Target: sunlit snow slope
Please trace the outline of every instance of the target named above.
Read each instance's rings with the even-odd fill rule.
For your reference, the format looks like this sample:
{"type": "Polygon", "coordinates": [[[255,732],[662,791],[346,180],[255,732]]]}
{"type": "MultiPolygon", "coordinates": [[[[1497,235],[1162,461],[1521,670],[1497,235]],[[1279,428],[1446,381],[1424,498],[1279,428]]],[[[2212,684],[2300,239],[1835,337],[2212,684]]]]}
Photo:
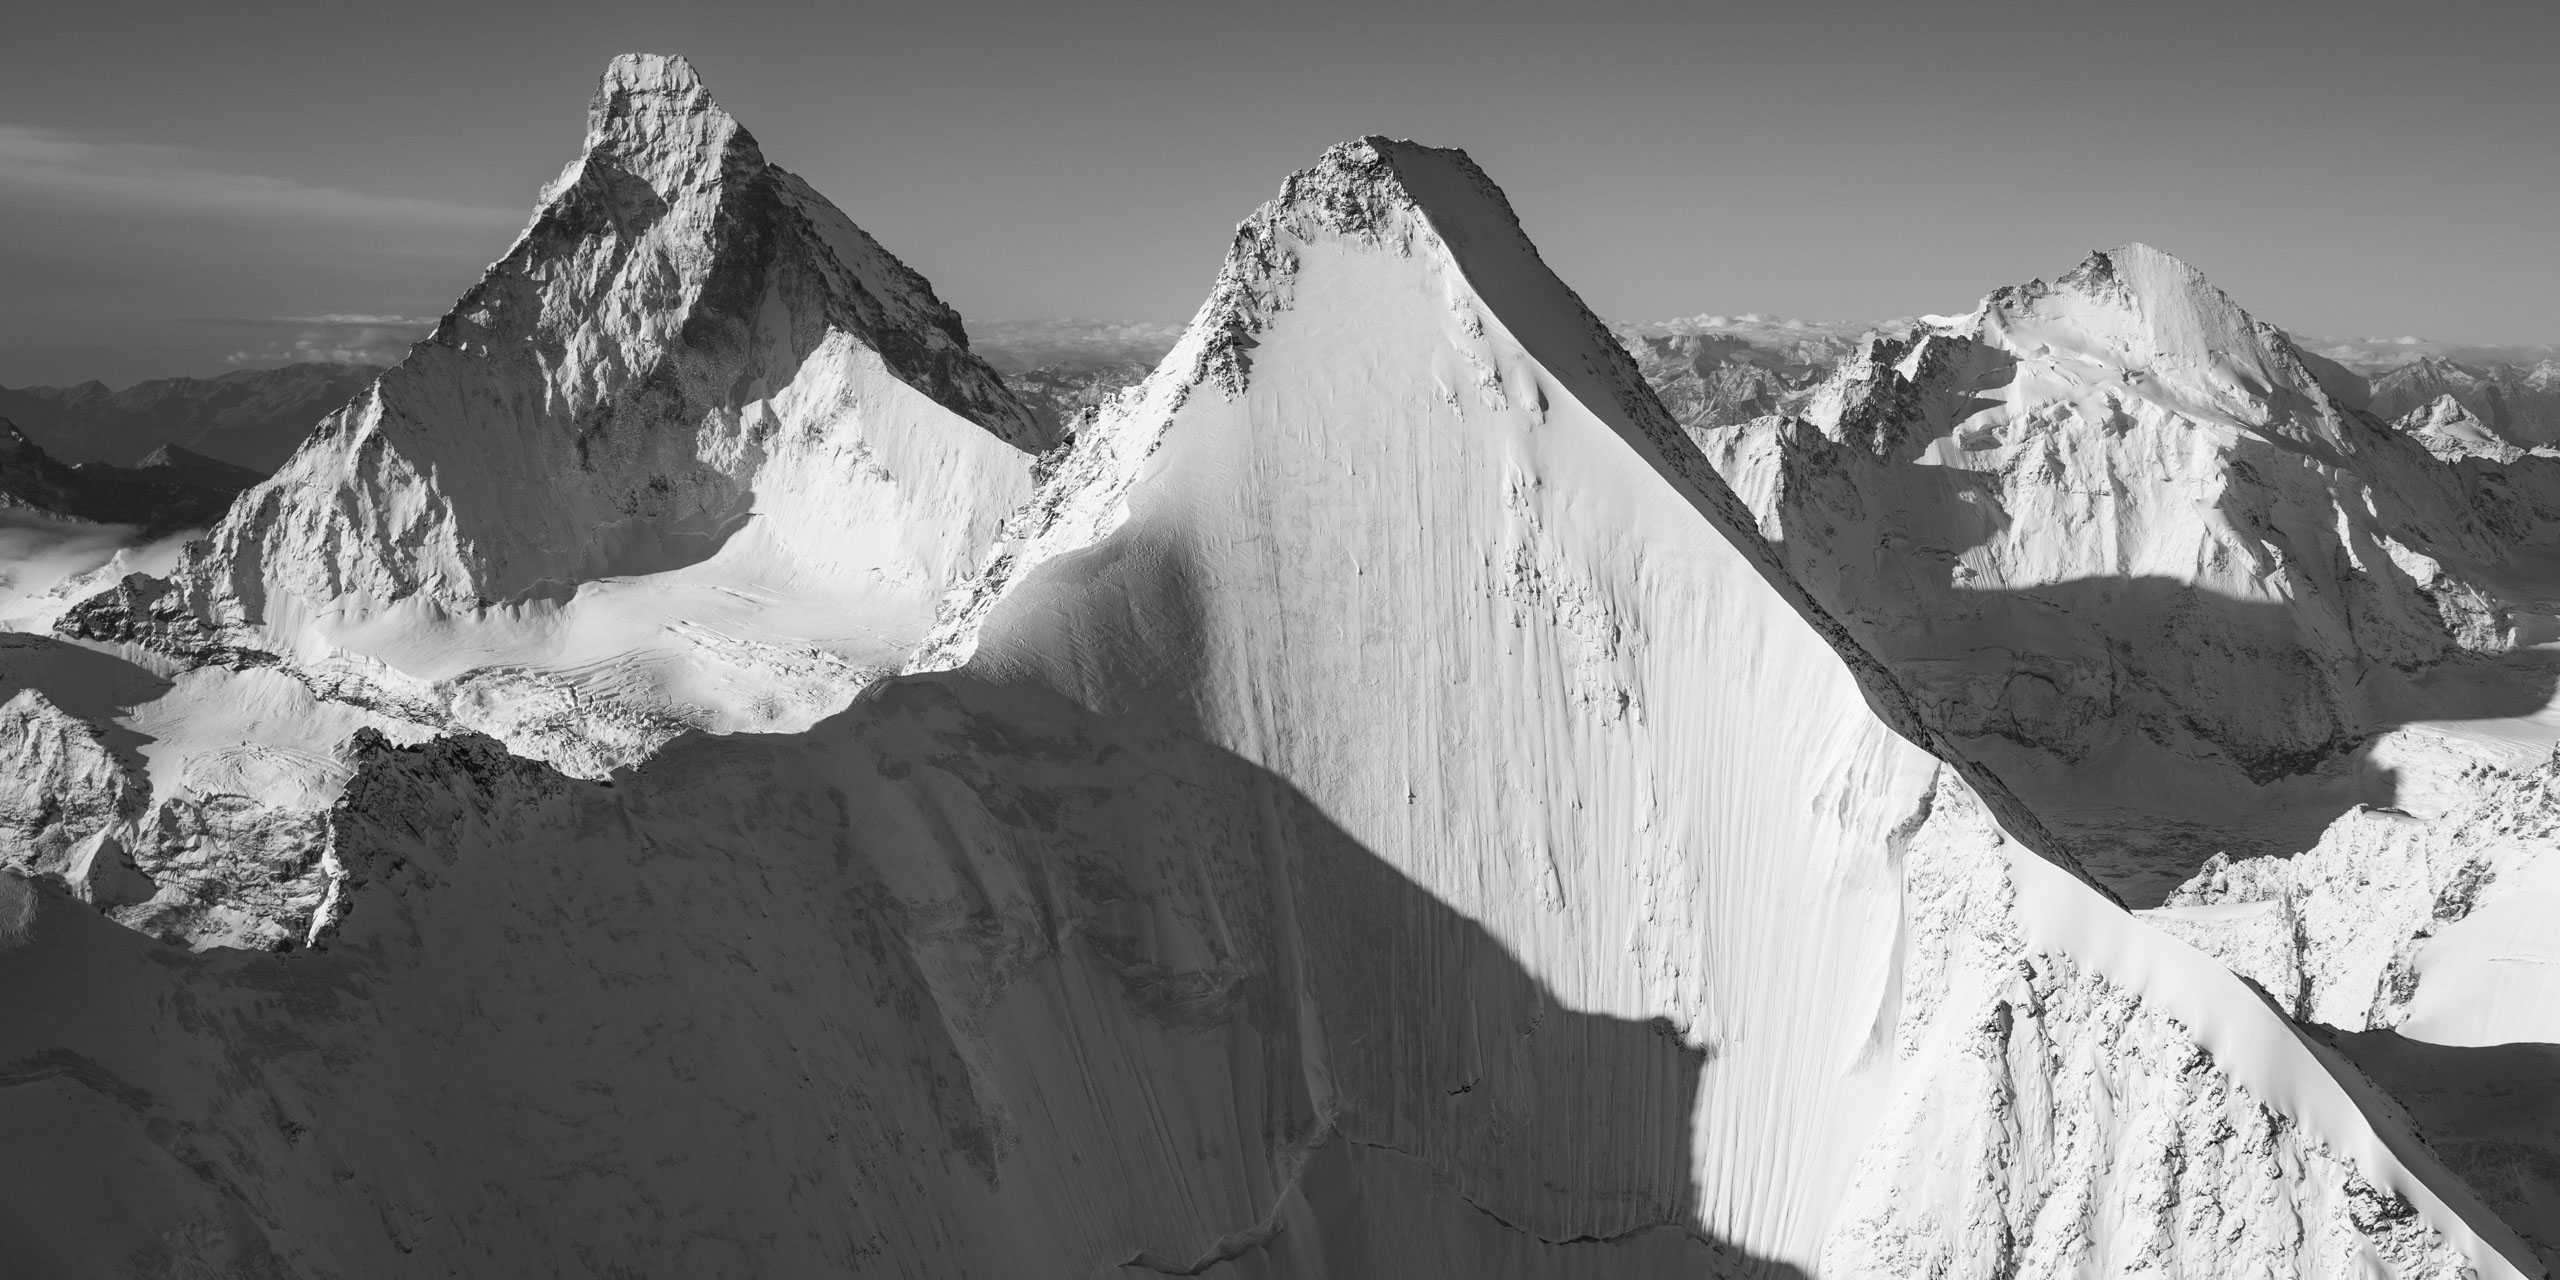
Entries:
{"type": "MultiPolygon", "coordinates": [[[[1375,141],[1334,153],[1242,232],[1217,296],[1161,372],[1063,461],[990,586],[950,627],[940,660],[975,652],[970,671],[1029,674],[1094,706],[1164,706],[1223,747],[1289,779],[1380,858],[1497,937],[1572,1008],[1666,1020],[1703,1052],[1691,1166],[1699,1224],[1757,1253],[1808,1260],[1827,1237],[1835,1266],[1888,1273],[1950,1254],[1977,1268],[2129,1259],[2170,1247],[2184,1186],[2155,1201],[2129,1167],[2193,1139],[2108,1116],[2110,1090],[2192,1089],[2141,1035],[2234,1055],[2212,1104],[2250,1112],[2249,1089],[2308,1100],[2348,1144],[2364,1125],[2257,999],[2206,962],[2133,927],[2094,893],[2003,840],[1958,783],[1877,720],[1829,644],[1726,538],[1722,494],[1578,303],[1547,273],[1479,174],[1455,155],[1375,141]],[[1959,1098],[1948,1064],[2007,1041],[2019,1006],[2034,1090],[1959,1098]],[[1939,854],[1925,899],[1906,895],[1903,861],[1922,830],[1939,854]],[[2055,1152],[1989,1138],[2018,1123],[2079,1130],[2055,1152]],[[2083,1214],[2139,1222],[2148,1208],[2159,1225],[2082,1227],[2083,1214]],[[2013,903],[2033,892],[2050,923],[2038,930],[2013,903]],[[1912,1112],[1875,1113],[1899,1080],[1912,1112]],[[1968,1182],[1971,1178],[2023,1178],[2007,1195],[1968,1182]]],[[[2344,1266],[2336,1220],[2239,1246],[2344,1266]]],[[[2348,1198],[2333,1167],[2274,1195],[2316,1223],[2348,1198]]],[[[2230,1245],[2196,1246],[2228,1267],[2230,1245]]],[[[1535,1216],[1535,1199],[1492,1212],[1535,1216]]]]}

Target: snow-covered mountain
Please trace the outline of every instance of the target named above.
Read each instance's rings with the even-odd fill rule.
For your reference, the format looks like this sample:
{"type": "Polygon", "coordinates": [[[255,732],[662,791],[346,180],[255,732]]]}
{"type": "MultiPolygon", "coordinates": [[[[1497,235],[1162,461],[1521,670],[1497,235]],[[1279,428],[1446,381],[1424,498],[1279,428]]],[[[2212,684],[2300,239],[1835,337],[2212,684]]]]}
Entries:
{"type": "Polygon", "coordinates": [[[179,529],[205,527],[220,516],[236,496],[259,479],[257,473],[173,446],[163,446],[130,467],[93,463],[64,465],[4,419],[0,419],[0,510],[88,523],[126,525],[154,537],[179,529]]]}
{"type": "Polygon", "coordinates": [[[1703,437],[1793,571],[1909,686],[1962,751],[1992,766],[2099,876],[2140,903],[2168,899],[2151,923],[2214,953],[2398,1087],[2432,1064],[2411,1103],[2419,1124],[2551,1258],[2560,1250],[2560,1126],[2484,1125],[2499,1108],[2560,1101],[2560,1060],[2465,1058],[2461,1045],[2548,1042],[2546,951],[2514,922],[2546,917],[2549,878],[2560,873],[2560,811],[2544,776],[2560,721],[2551,711],[2560,457],[2507,443],[2447,397],[2432,413],[2401,416],[2359,376],[2306,353],[2166,254],[2133,246],[2093,257],[2061,280],[1996,291],[1971,315],[1874,342],[1789,417],[1773,416],[1703,437]]]}
{"type": "MultiPolygon", "coordinates": [[[[423,345],[339,415],[166,576],[136,575],[0,652],[15,784],[1,800],[0,938],[0,1107],[49,1157],[0,1176],[0,1249],[30,1273],[902,1275],[2426,1276],[2538,1274],[2527,1250],[2379,1092],[2221,962],[2122,909],[1918,677],[1726,483],[1464,154],[1374,137],[1333,148],[1240,226],[1210,297],[1152,374],[1052,443],[916,276],[758,152],[679,60],[629,56],[607,71],[584,149],[516,246],[423,345]]],[[[2295,369],[2227,327],[2203,334],[2224,415],[2295,369]]],[[[2073,324],[2140,339],[2097,301],[2022,296],[2000,331],[2055,344],[2073,324]]]]}
{"type": "Polygon", "coordinates": [[[331,418],[166,578],[135,577],[70,614],[67,634],[145,649],[187,700],[261,707],[256,741],[171,731],[145,753],[162,780],[130,849],[163,890],[126,914],[156,931],[205,941],[303,937],[326,910],[337,869],[276,830],[319,822],[352,767],[345,735],[360,724],[404,741],[457,728],[491,733],[520,752],[593,777],[642,758],[690,727],[728,732],[806,728],[904,660],[950,588],[975,569],[1004,515],[1027,496],[1042,429],[967,347],[958,319],[907,269],[795,176],[768,162],[680,59],[619,61],[594,100],[583,153],[551,187],[516,245],[406,359],[331,418]],[[220,796],[223,823],[192,816],[220,796]]]}
{"type": "Polygon", "coordinates": [[[2063,278],[1994,292],[1972,315],[1874,342],[1813,396],[1803,417],[1773,417],[1712,435],[1708,446],[1798,576],[1931,705],[1933,721],[1997,767],[2120,889],[2152,902],[2214,852],[2285,852],[2309,846],[2329,818],[2358,802],[2428,785],[2423,762],[2376,760],[2377,734],[2481,701],[2524,715],[2549,701],[2549,668],[2517,654],[2543,632],[2549,601],[2500,586],[2534,573],[2541,489],[2516,490],[2490,459],[2451,463],[2365,411],[2363,380],[2300,349],[2169,255],[2136,245],[2092,257],[2063,278]]]}
{"type": "Polygon", "coordinates": [[[2560,444],[2560,355],[2531,363],[2505,362],[2473,366],[2430,355],[2374,373],[2371,378],[2371,409],[2384,417],[2402,421],[2447,416],[2441,406],[2450,403],[2508,445],[2523,448],[2560,444]]]}

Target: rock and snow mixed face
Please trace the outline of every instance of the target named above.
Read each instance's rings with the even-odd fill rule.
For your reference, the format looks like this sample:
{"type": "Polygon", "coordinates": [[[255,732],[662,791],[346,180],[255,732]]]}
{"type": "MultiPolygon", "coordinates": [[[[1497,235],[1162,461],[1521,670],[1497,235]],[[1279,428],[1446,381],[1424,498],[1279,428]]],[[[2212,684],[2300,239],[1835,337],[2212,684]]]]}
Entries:
{"type": "Polygon", "coordinates": [[[2481,762],[2463,772],[2460,799],[2435,814],[2367,806],[2340,817],[2314,847],[2291,857],[2216,858],[2146,918],[2246,975],[2297,1019],[2335,1030],[2330,1040],[2407,1108],[2423,1136],[2550,1262],[2560,1262],[2560,938],[2549,925],[2560,914],[2560,758],[2522,769],[2481,762]]]}
{"type": "MultiPolygon", "coordinates": [[[[1376,860],[1481,926],[1565,1008],[1660,1025],[1700,1055],[1695,1095],[1637,1109],[1694,1116],[1688,1160],[1639,1183],[1611,1164],[1623,1198],[1747,1253],[1840,1274],[2051,1274],[2146,1264],[2196,1275],[2250,1268],[2350,1271],[2369,1250],[2423,1272],[2427,1246],[2361,1234],[2399,1216],[2343,1153],[2372,1134],[2358,1104],[2229,973],[2127,920],[2097,893],[2007,839],[1968,786],[1875,718],[1903,701],[1835,632],[1774,570],[1736,547],[1740,513],[1462,157],[1377,139],[1337,150],[1241,230],[1216,294],[1157,376],[1077,440],[975,594],[918,663],[1057,690],[1116,716],[1169,720],[1288,780],[1376,860]],[[2276,1190],[2296,1160],[2318,1192],[2276,1190]],[[2192,1218],[2203,1202],[2263,1209],[2192,1218]]],[[[1395,1038],[1414,1062],[1453,1062],[1446,1104],[1409,1080],[1326,1055],[1327,1141],[1405,1152],[1477,1209],[1541,1237],[1634,1238],[1629,1219],[1534,1193],[1461,1154],[1556,1106],[1532,1029],[1508,1064],[1484,1049],[1436,1049],[1428,1018],[1395,1038]]],[[[1279,1223],[1325,1240],[1321,1201],[1302,1189],[1217,1228],[1279,1223]]],[[[1240,1239],[1206,1228],[1148,1257],[1204,1258],[1240,1239]]],[[[1379,1171],[1363,1189],[1384,1204],[1414,1196],[1379,1171]]],[[[1652,1160],[1646,1134],[1611,1141],[1623,1160],[1652,1160]]],[[[1349,997],[1317,993],[1318,1023],[1349,997]]],[[[1434,1221],[1426,1197],[1400,1212],[1434,1221]]]]}
{"type": "Polygon", "coordinates": [[[2488,586],[2524,568],[2523,521],[2476,499],[2499,482],[2448,463],[2361,410],[2362,381],[2294,346],[2173,257],[2136,245],[2092,257],[2064,278],[1994,292],[1972,316],[1876,342],[1814,395],[1806,413],[1709,434],[1706,444],[1798,577],[1931,706],[1932,722],[2000,771],[2122,891],[2152,902],[2212,853],[2306,848],[2329,818],[2382,785],[2355,753],[2383,729],[2431,715],[2432,678],[2509,687],[2510,715],[2542,707],[2551,682],[2538,666],[2490,663],[2533,639],[2540,600],[2521,607],[2488,586]]]}
{"type": "Polygon", "coordinates": [[[410,356],[335,415],[163,578],[138,577],[67,612],[66,635],[118,647],[199,711],[125,706],[120,724],[177,723],[125,762],[151,808],[118,836],[166,891],[125,913],[155,931],[207,943],[268,943],[304,937],[328,903],[335,863],[273,832],[315,828],[351,767],[347,735],[366,726],[399,740],[472,729],[587,777],[637,762],[685,730],[766,731],[807,727],[901,662],[930,628],[939,599],[976,570],[1005,513],[1027,498],[1044,431],[968,348],[959,321],[925,283],[795,176],[771,164],[679,58],[631,57],[614,63],[592,103],[583,153],[550,188],[521,238],[410,356]],[[174,804],[248,815],[213,830],[164,817],[174,804]],[[260,709],[254,716],[197,714],[222,705],[260,709]],[[239,778],[291,778],[260,789],[239,778]]]}
{"type": "Polygon", "coordinates": [[[2551,1259],[2560,1199],[2560,1123],[2486,1121],[2560,1106],[2560,1058],[2471,1046],[2548,1043],[2543,954],[2511,922],[2545,918],[2548,879],[2560,865],[2560,812],[2546,781],[2555,729],[2551,654],[2560,465],[2491,431],[2452,392],[2388,425],[2393,385],[2445,373],[2425,360],[2365,380],[2303,353],[2172,258],[2139,246],[2096,256],[2062,280],[1995,292],[1974,315],[1878,342],[1813,395],[1802,412],[1701,435],[1791,568],[1913,690],[1961,754],[1991,765],[2105,879],[2132,898],[2169,903],[2147,917],[2256,981],[2287,1014],[2336,1029],[2338,1046],[2404,1097],[2421,1127],[2551,1259]]]}
{"type": "Polygon", "coordinates": [[[975,568],[1002,515],[1025,496],[1044,433],[967,345],[959,321],[925,283],[795,176],[769,162],[680,59],[625,58],[610,70],[592,106],[584,154],[553,184],[520,241],[405,360],[321,428],[272,481],[246,498],[178,581],[187,608],[238,643],[307,664],[362,668],[392,702],[432,704],[457,723],[496,733],[526,751],[592,772],[637,758],[678,729],[792,728],[842,704],[860,668],[893,666],[930,620],[935,601],[975,568]],[[586,740],[550,713],[566,716],[625,721],[586,740]]]}
{"type": "MultiPolygon", "coordinates": [[[[1998,778],[1947,748],[1928,713],[1752,534],[1748,512],[1644,386],[1634,362],[1549,271],[1499,193],[1464,155],[1372,138],[1331,151],[1240,228],[1216,290],[1155,375],[1054,454],[1035,492],[1015,445],[836,311],[788,379],[723,328],[744,313],[673,266],[611,276],[655,249],[683,183],[649,192],[612,175],[773,174],[680,72],[656,60],[618,63],[562,201],[605,199],[602,222],[561,218],[632,250],[571,255],[617,283],[507,268],[291,467],[166,591],[133,583],[88,619],[209,662],[135,696],[166,717],[136,729],[152,743],[255,739],[323,712],[251,714],[248,681],[325,706],[353,743],[326,819],[327,929],[314,952],[191,956],[48,899],[20,945],[0,952],[0,1062],[36,1064],[0,1106],[63,1157],[5,1179],[12,1249],[66,1274],[189,1257],[223,1273],[2165,1275],[2518,1276],[2521,1246],[2353,1080],[2228,972],[2039,853],[2050,842],[1998,778]],[[556,738],[452,732],[462,713],[427,706],[407,747],[366,731],[408,633],[506,649],[506,620],[554,610],[572,630],[592,588],[778,560],[874,586],[854,602],[908,629],[882,646],[907,673],[861,686],[841,709],[779,732],[688,735],[605,781],[560,770],[556,738]],[[452,430],[519,430],[492,458],[559,469],[564,506],[614,514],[598,553],[546,514],[511,523],[505,478],[438,451],[452,430]],[[908,542],[807,544],[831,520],[923,521],[923,546],[1011,507],[1002,534],[941,559],[908,542]],[[626,345],[528,322],[508,308],[562,295],[616,317],[626,345]],[[676,567],[628,561],[757,516],[676,567]],[[958,588],[926,635],[906,592],[958,588]],[[674,442],[640,439],[631,415],[664,409],[674,442]],[[654,382],[616,352],[657,351],[675,362],[654,382]],[[795,420],[781,405],[887,407],[795,420]]],[[[146,744],[97,736],[37,698],[8,703],[37,747],[27,766],[66,779],[146,744]]],[[[78,864],[102,898],[132,890],[104,845],[78,864]]],[[[239,791],[281,791],[306,776],[236,761],[239,791]]],[[[809,313],[767,298],[752,311],[774,333],[809,313]]]]}

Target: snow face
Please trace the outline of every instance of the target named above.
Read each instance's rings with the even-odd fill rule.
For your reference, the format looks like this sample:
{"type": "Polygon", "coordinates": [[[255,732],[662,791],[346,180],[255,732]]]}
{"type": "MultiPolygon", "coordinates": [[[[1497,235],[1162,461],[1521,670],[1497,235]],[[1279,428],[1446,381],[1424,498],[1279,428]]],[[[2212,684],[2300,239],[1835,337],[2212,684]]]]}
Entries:
{"type": "Polygon", "coordinates": [[[2362,380],[2299,350],[2175,259],[2140,245],[2092,257],[2063,278],[1994,292],[1972,316],[1874,343],[1814,394],[1804,414],[1707,433],[1703,442],[1798,577],[1929,704],[1931,721],[2004,776],[2112,886],[2153,902],[2215,851],[2287,852],[2309,846],[2328,819],[2359,801],[2390,802],[2392,784],[2360,754],[2385,729],[2478,710],[2431,703],[2430,670],[2460,670],[2512,687],[2503,715],[2530,715],[2549,701],[2548,681],[2503,659],[2536,632],[2539,607],[2500,587],[2543,556],[2503,472],[2476,459],[2456,467],[2355,407],[2362,380]]]}
{"type": "MultiPolygon", "coordinates": [[[[2250,1257],[2345,1273],[2367,1249],[2423,1267],[2439,1243],[2423,1229],[2395,1243],[2367,1234],[2393,1195],[2361,1170],[2394,1167],[2361,1110],[2255,996],[2206,960],[2128,921],[2105,899],[2005,838],[1965,787],[1879,722],[1829,644],[1726,534],[1732,501],[1684,464],[1665,415],[1486,201],[1405,195],[1474,190],[1481,176],[1452,155],[1375,140],[1336,152],[1242,229],[1217,293],[1158,375],[1084,435],[921,665],[1055,687],[1095,709],[1157,708],[1297,786],[1377,857],[1492,934],[1570,1008],[1666,1023],[1702,1053],[1690,1165],[1697,1225],[1732,1247],[1844,1274],[1984,1274],[2155,1263],[2210,1274],[2250,1257]],[[2160,1162],[2216,1123],[2240,1124],[2261,1155],[2162,1180],[2160,1162]],[[2184,1253],[2197,1197],[2248,1204],[2272,1193],[2286,1209],[2184,1253]],[[1962,1090],[1955,1067],[1987,1052],[2014,1053],[2035,1088],[1962,1090]],[[2019,1194],[1949,1176],[1939,1152],[1972,1152],[2019,1194]],[[2316,1194],[2272,1191],[2288,1165],[2315,1170],[2316,1194]],[[2167,1108],[2143,1119],[2115,1105],[2130,1093],[2167,1108]],[[1984,1251],[1989,1213],[2013,1244],[1984,1251]],[[1916,894],[1920,876],[1971,890],[1916,894]]],[[[1612,1231],[1468,1163],[1440,1168],[1479,1209],[1547,1235],[1612,1231]]],[[[1351,1109],[1331,1125],[1405,1151],[1453,1141],[1351,1109]]]]}

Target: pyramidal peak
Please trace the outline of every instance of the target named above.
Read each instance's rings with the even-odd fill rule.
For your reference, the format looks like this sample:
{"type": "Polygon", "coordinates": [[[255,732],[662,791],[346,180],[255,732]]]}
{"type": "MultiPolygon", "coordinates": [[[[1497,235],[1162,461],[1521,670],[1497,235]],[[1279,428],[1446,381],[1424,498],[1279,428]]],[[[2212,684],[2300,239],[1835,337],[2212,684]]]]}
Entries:
{"type": "MultiPolygon", "coordinates": [[[[650,757],[680,734],[794,731],[838,710],[927,635],[942,596],[977,573],[1007,514],[1029,497],[1047,432],[970,346],[959,316],[915,273],[800,177],[772,164],[683,59],[632,54],[610,64],[592,100],[585,142],[510,248],[405,358],[318,426],[270,480],[249,490],[164,578],[139,574],[72,607],[62,627],[81,638],[132,643],[184,668],[252,665],[302,688],[294,703],[343,754],[351,705],[399,742],[459,731],[487,733],[513,753],[592,778],[650,757]]],[[[281,877],[251,866],[260,855],[214,840],[207,855],[143,841],[132,852],[147,876],[210,858],[229,861],[198,873],[236,913],[151,926],[195,941],[296,936],[327,915],[330,875],[307,861],[281,877]]],[[[315,756],[288,766],[300,780],[264,816],[302,822],[332,801],[348,773],[343,759],[315,756]]],[[[183,785],[153,793],[163,807],[194,803],[183,785]]],[[[237,744],[206,739],[208,758],[237,744]]]]}
{"type": "Polygon", "coordinates": [[[587,164],[605,164],[644,180],[664,199],[727,177],[752,175],[766,163],[753,136],[714,100],[690,62],[682,56],[633,53],[618,56],[609,65],[591,102],[583,156],[561,179],[565,187],[587,164]]]}
{"type": "Polygon", "coordinates": [[[2035,329],[2057,322],[2074,323],[2126,344],[2125,355],[2142,361],[2200,363],[2263,345],[2257,320],[2193,266],[2170,253],[2136,242],[2111,250],[2092,251],[2078,266],[2048,285],[2041,281],[1997,291],[1984,302],[1983,313],[1991,327],[2035,329]]]}
{"type": "MultiPolygon", "coordinates": [[[[891,434],[994,438],[1026,461],[1042,431],[967,344],[959,319],[918,276],[796,176],[770,164],[683,59],[631,54],[610,65],[593,100],[586,150],[548,190],[527,231],[412,354],[322,428],[216,536],[199,608],[226,621],[267,622],[280,595],[328,612],[367,612],[414,597],[463,609],[572,594],[585,581],[674,568],[721,544],[746,519],[783,515],[829,468],[769,471],[796,448],[817,447],[841,468],[891,434]],[[549,501],[525,501],[526,485],[548,489],[549,501]]],[[[813,528],[798,549],[832,557],[813,528]]]]}
{"type": "Polygon", "coordinates": [[[2135,243],[2089,254],[2077,267],[2049,283],[2041,280],[1995,290],[1972,315],[1945,330],[1951,336],[1976,339],[2060,378],[2048,391],[2074,388],[2113,396],[2117,403],[2151,403],[2191,423],[2231,433],[2287,439],[2300,446],[2349,455],[2367,446],[2349,416],[2370,398],[2365,380],[2326,359],[2307,353],[2279,328],[2256,318],[2191,264],[2150,245],[2135,243]]]}
{"type": "MultiPolygon", "coordinates": [[[[1101,540],[1128,517],[1128,494],[1187,404],[1204,390],[1229,403],[1245,398],[1255,384],[1265,335],[1287,315],[1308,311],[1307,328],[1347,332],[1379,296],[1423,294],[1440,336],[1421,358],[1438,397],[1448,405],[1542,420],[1558,399],[1608,407],[1604,416],[1654,468],[1731,528],[1748,528],[1749,515],[1686,440],[1607,325],[1546,265],[1499,186],[1463,151],[1370,134],[1332,146],[1239,224],[1210,294],[1152,376],[1121,394],[1051,470],[1040,495],[1014,516],[984,578],[947,601],[935,634],[910,660],[909,671],[942,669],[968,660],[988,611],[1036,564],[1101,540]]],[[[1391,354],[1369,350],[1343,353],[1364,367],[1343,376],[1390,376],[1391,354]]]]}

